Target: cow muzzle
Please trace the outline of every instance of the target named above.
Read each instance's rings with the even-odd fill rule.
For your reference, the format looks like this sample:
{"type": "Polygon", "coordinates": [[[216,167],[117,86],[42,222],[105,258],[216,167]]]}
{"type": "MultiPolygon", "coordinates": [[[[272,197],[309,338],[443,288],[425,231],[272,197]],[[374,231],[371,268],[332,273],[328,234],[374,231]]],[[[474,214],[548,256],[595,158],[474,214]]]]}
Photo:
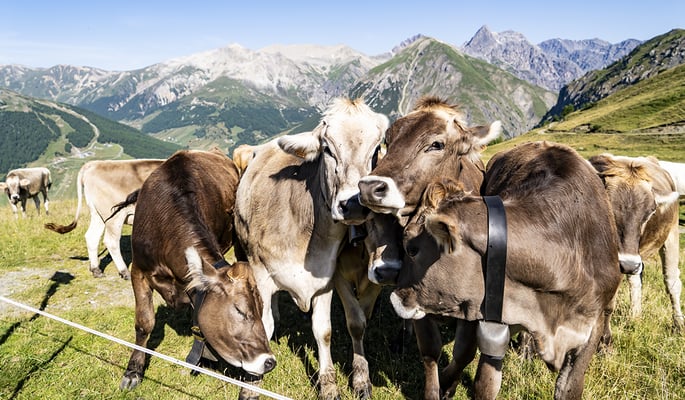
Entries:
{"type": "Polygon", "coordinates": [[[360,191],[360,200],[363,205],[378,213],[391,214],[397,214],[405,205],[404,195],[402,195],[393,179],[386,177],[370,175],[361,179],[358,184],[360,191]]]}
{"type": "Polygon", "coordinates": [[[15,205],[20,201],[20,196],[17,194],[12,194],[10,197],[10,202],[15,205]]]}
{"type": "Polygon", "coordinates": [[[639,255],[619,253],[619,262],[621,273],[630,275],[634,275],[641,274],[644,266],[642,259],[639,255]]]}
{"type": "Polygon", "coordinates": [[[374,262],[368,272],[368,277],[370,281],[380,285],[396,285],[397,283],[402,264],[400,261],[383,261],[379,262],[374,262]]]}

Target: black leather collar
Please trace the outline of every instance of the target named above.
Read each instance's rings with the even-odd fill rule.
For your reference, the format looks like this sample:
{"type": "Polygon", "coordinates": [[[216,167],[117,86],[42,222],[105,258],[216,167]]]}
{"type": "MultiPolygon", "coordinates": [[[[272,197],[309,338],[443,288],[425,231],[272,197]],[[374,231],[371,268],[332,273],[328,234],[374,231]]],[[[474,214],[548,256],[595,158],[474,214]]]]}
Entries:
{"type": "Polygon", "coordinates": [[[507,250],[507,226],[506,215],[503,203],[499,196],[483,196],[488,212],[488,239],[486,255],[486,262],[484,270],[485,282],[485,297],[483,303],[483,310],[484,320],[502,323],[502,312],[504,292],[505,270],[507,250]]]}
{"type": "MultiPolygon", "coordinates": [[[[193,344],[191,350],[186,358],[186,362],[193,365],[199,365],[200,359],[205,352],[205,348],[211,351],[211,347],[206,343],[205,338],[200,329],[198,321],[198,314],[205,297],[206,292],[203,290],[195,290],[194,296],[189,295],[193,300],[191,303],[193,311],[191,331],[194,338],[193,344]]],[[[215,269],[230,265],[226,260],[222,258],[213,265],[215,269]]]]}

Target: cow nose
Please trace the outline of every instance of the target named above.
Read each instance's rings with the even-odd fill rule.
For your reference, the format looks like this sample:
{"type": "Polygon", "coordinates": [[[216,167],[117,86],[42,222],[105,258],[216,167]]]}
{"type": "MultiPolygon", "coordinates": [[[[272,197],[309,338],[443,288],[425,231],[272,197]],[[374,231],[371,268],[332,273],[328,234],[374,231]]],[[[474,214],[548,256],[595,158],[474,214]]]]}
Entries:
{"type": "Polygon", "coordinates": [[[266,373],[271,371],[275,368],[277,363],[275,358],[273,357],[269,357],[271,358],[267,358],[264,363],[264,372],[266,373]]]}
{"type": "Polygon", "coordinates": [[[642,273],[643,268],[643,263],[640,257],[635,259],[622,259],[619,261],[621,273],[626,274],[634,275],[642,273]]]}
{"type": "Polygon", "coordinates": [[[343,200],[338,203],[338,209],[345,220],[365,220],[370,211],[371,210],[361,205],[358,194],[355,195],[347,199],[343,200]]]}
{"type": "Polygon", "coordinates": [[[399,273],[399,269],[391,267],[385,266],[377,266],[373,268],[375,280],[378,284],[387,285],[396,285],[399,273]]]}
{"type": "Polygon", "coordinates": [[[380,180],[376,180],[372,181],[360,181],[359,183],[360,193],[368,199],[376,202],[382,199],[387,196],[388,190],[388,185],[386,181],[380,180]]]}

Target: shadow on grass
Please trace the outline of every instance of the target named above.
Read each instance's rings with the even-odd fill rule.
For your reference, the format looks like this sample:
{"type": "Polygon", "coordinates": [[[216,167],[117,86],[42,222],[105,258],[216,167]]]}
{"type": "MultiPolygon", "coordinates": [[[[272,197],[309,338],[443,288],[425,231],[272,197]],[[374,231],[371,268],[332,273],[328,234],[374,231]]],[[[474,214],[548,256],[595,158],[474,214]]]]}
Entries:
{"type": "MultiPolygon", "coordinates": [[[[405,398],[411,399],[422,398],[425,376],[422,362],[413,332],[406,329],[406,324],[396,315],[388,298],[392,289],[388,287],[383,290],[378,298],[371,317],[367,322],[367,327],[364,338],[365,355],[368,362],[371,382],[374,387],[388,387],[393,386],[399,388],[405,398]]],[[[278,292],[280,319],[276,327],[276,341],[286,338],[290,350],[300,359],[308,373],[314,387],[318,379],[318,370],[307,355],[307,348],[317,349],[312,332],[311,314],[299,311],[287,292],[278,292]]],[[[331,305],[331,322],[332,332],[331,351],[333,360],[348,377],[348,389],[352,388],[352,362],[353,352],[351,339],[347,330],[343,305],[336,294],[331,305]]],[[[442,340],[445,345],[454,339],[454,324],[449,322],[440,326],[442,340]]],[[[440,361],[440,368],[444,368],[451,357],[443,351],[440,361]]],[[[468,377],[464,377],[461,382],[469,388],[470,382],[468,377]]],[[[318,356],[316,349],[314,353],[318,356]]]]}
{"type": "MultiPolygon", "coordinates": [[[[56,358],[69,344],[73,338],[71,335],[48,359],[40,363],[34,365],[17,384],[9,399],[14,399],[21,391],[33,374],[42,369],[56,358]]],[[[46,307],[50,299],[57,291],[61,285],[68,284],[75,278],[69,273],[56,271],[50,279],[51,283],[38,309],[43,311],[46,307]]],[[[0,345],[4,344],[7,340],[23,322],[17,322],[11,326],[0,338],[0,345]]],[[[41,315],[36,313],[28,321],[30,322],[35,320],[41,315]]]]}

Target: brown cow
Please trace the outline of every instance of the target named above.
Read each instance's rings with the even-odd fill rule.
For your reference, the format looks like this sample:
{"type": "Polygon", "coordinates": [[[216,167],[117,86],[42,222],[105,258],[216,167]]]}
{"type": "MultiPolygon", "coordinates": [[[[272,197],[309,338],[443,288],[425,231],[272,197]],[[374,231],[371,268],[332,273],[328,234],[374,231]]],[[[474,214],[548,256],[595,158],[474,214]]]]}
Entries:
{"type": "MultiPolygon", "coordinates": [[[[428,183],[437,176],[449,176],[461,180],[468,189],[478,193],[483,179],[484,167],[480,159],[480,152],[485,145],[501,134],[501,124],[498,120],[487,126],[467,127],[464,113],[455,106],[449,105],[444,101],[434,97],[425,97],[420,100],[411,113],[395,121],[386,134],[387,152],[369,176],[360,179],[360,196],[362,203],[377,212],[366,224],[368,235],[365,241],[370,257],[368,277],[373,283],[394,284],[402,264],[402,224],[406,224],[408,216],[414,212],[428,183]],[[399,221],[395,218],[389,218],[390,214],[400,216],[399,221]]],[[[424,364],[426,378],[425,397],[439,397],[438,369],[437,364],[442,346],[437,325],[431,317],[414,321],[417,340],[424,364]]]]}
{"type": "Polygon", "coordinates": [[[658,160],[652,157],[624,157],[602,154],[589,159],[602,178],[612,204],[615,219],[619,234],[619,259],[622,271],[629,274],[631,311],[631,315],[635,317],[641,315],[641,276],[643,269],[643,258],[653,256],[658,252],[661,258],[665,286],[670,297],[672,306],[673,326],[678,331],[682,331],[685,323],[680,302],[682,286],[679,276],[679,254],[678,201],[679,195],[669,172],[662,168],[658,160]]]}
{"type": "Polygon", "coordinates": [[[74,219],[69,225],[60,225],[53,223],[45,223],[45,228],[62,234],[70,232],[76,228],[84,200],[90,211],[90,223],[85,236],[89,261],[89,269],[95,278],[104,276],[99,266],[99,245],[101,237],[122,279],[130,279],[130,274],[121,254],[120,241],[124,224],[132,224],[134,209],[134,204],[110,217],[113,208],[116,204],[125,200],[128,194],[140,188],[145,180],[164,160],[160,159],[138,159],[136,160],[97,160],[88,162],[80,168],[76,181],[78,201],[74,219]]]}
{"type": "Polygon", "coordinates": [[[546,142],[534,142],[520,145],[509,151],[499,153],[489,162],[482,193],[501,198],[506,215],[505,230],[507,234],[503,296],[500,321],[492,321],[498,328],[490,332],[491,325],[483,323],[485,302],[485,262],[490,246],[488,208],[479,193],[464,190],[460,183],[440,182],[429,187],[424,198],[424,210],[413,217],[405,232],[404,245],[407,256],[398,280],[398,287],[391,295],[391,301],[398,314],[406,318],[420,318],[430,313],[458,319],[453,359],[441,378],[441,388],[453,390],[464,367],[470,363],[479,347],[482,352],[475,380],[475,398],[494,399],[500,389],[502,360],[508,346],[509,331],[526,330],[533,336],[539,355],[552,370],[559,371],[555,389],[555,399],[581,399],[585,372],[608,325],[621,275],[618,264],[617,233],[608,197],[600,179],[590,165],[569,147],[546,142]]]}
{"type": "Polygon", "coordinates": [[[48,192],[52,184],[50,171],[46,168],[42,167],[34,168],[23,168],[11,170],[8,174],[5,182],[0,182],[0,189],[5,191],[10,202],[15,218],[18,218],[17,202],[20,204],[23,217],[26,217],[26,204],[28,199],[32,198],[36,207],[37,213],[40,214],[40,200],[38,195],[42,193],[46,215],[49,214],[49,205],[48,192]]]}
{"type": "MultiPolygon", "coordinates": [[[[232,246],[235,193],[238,182],[238,172],[233,162],[221,152],[178,151],[152,173],[135,196],[129,196],[126,203],[137,202],[135,224],[132,233],[132,251],[131,280],[135,298],[135,316],[136,345],[145,346],[155,323],[152,290],[159,292],[169,306],[176,308],[189,304],[192,295],[197,296],[194,304],[197,323],[212,354],[254,375],[261,375],[273,369],[276,364],[261,320],[262,304],[251,269],[246,263],[239,262],[229,266],[222,255],[232,246]],[[204,300],[198,304],[198,292],[204,293],[204,300]]],[[[146,354],[134,349],[120,386],[124,389],[132,389],[142,380],[146,354]]]]}

